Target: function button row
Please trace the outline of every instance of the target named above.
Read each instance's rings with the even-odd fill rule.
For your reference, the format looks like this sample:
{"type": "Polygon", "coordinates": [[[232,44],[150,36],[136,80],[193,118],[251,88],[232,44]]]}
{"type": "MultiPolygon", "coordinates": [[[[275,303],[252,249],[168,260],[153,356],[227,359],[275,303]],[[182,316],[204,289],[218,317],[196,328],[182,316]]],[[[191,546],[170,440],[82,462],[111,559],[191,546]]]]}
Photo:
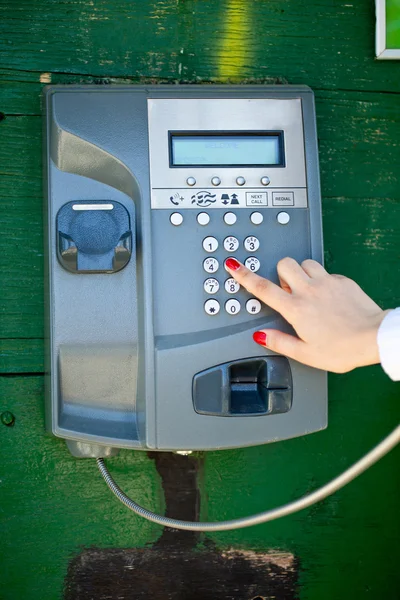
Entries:
{"type": "MultiPolygon", "coordinates": [[[[218,186],[221,184],[221,180],[219,176],[215,176],[211,178],[211,182],[213,186],[218,186]]],[[[236,179],[236,184],[240,186],[242,186],[246,183],[246,179],[242,176],[238,176],[236,179]]],[[[191,176],[186,179],[187,186],[188,185],[192,187],[196,184],[196,180],[193,176],[191,176]]],[[[267,186],[270,182],[270,178],[268,176],[265,176],[261,177],[260,182],[263,186],[267,186]]]]}
{"type": "MultiPolygon", "coordinates": [[[[215,237],[211,236],[207,236],[203,241],[203,249],[207,252],[211,253],[216,251],[219,246],[219,242],[215,237]]],[[[248,236],[244,241],[244,245],[245,249],[249,252],[253,252],[258,250],[260,246],[259,240],[254,236],[248,236]]],[[[239,247],[239,242],[237,238],[233,236],[229,236],[224,239],[224,249],[229,252],[235,252],[239,247]]]]}
{"type": "MultiPolygon", "coordinates": [[[[205,226],[210,223],[210,216],[207,212],[202,212],[197,215],[197,221],[199,225],[205,226]]],[[[237,218],[236,214],[232,212],[224,213],[223,221],[228,225],[233,225],[237,222],[237,218]]],[[[181,213],[175,212],[170,215],[170,221],[173,225],[178,226],[183,223],[183,217],[181,213]]],[[[250,220],[252,224],[257,225],[262,224],[264,217],[260,212],[253,212],[250,216],[250,220]]],[[[290,218],[287,212],[282,212],[277,215],[277,219],[279,223],[284,224],[289,223],[290,218]]]]}
{"type": "MultiPolygon", "coordinates": [[[[210,299],[205,302],[204,307],[205,312],[209,315],[217,315],[220,311],[220,303],[215,299],[210,299]]],[[[231,315],[235,315],[239,313],[241,309],[241,303],[236,299],[228,299],[225,304],[225,311],[231,315]]],[[[261,304],[259,300],[254,298],[250,298],[246,303],[246,311],[250,314],[258,314],[261,309],[261,304]]]]}

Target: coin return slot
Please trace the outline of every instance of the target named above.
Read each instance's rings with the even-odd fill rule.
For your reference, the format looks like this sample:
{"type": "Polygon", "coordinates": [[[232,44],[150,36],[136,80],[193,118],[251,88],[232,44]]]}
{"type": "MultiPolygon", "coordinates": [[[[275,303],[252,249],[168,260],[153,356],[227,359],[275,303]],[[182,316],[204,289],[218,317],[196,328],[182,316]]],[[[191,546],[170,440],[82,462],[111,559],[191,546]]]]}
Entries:
{"type": "Polygon", "coordinates": [[[284,357],[270,356],[272,357],[258,357],[240,360],[215,366],[196,374],[193,380],[193,399],[195,410],[201,414],[230,417],[239,416],[253,416],[274,414],[288,412],[292,404],[292,381],[289,361],[284,357]]]}

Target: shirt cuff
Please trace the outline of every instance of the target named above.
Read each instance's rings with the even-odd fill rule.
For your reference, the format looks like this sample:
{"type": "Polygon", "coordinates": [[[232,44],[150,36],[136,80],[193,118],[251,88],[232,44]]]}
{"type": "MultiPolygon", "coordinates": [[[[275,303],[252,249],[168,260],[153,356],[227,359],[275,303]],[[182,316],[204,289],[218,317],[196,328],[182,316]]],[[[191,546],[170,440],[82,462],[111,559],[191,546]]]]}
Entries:
{"type": "Polygon", "coordinates": [[[389,312],[384,318],[378,330],[377,340],[381,364],[384,371],[393,381],[400,381],[400,307],[389,312]]]}

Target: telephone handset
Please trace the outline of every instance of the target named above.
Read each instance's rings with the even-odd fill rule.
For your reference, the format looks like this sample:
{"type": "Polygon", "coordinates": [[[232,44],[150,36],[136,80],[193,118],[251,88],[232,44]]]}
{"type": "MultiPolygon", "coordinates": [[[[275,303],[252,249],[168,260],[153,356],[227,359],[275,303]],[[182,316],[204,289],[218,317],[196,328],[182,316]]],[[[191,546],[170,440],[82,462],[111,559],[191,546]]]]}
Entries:
{"type": "Polygon", "coordinates": [[[305,86],[57,86],[46,88],[46,152],[47,328],[47,427],[54,435],[64,438],[74,456],[96,458],[109,486],[118,495],[102,459],[124,448],[171,451],[207,450],[248,446],[296,437],[327,427],[327,398],[326,373],[256,347],[250,333],[265,326],[290,331],[288,323],[245,291],[228,275],[223,263],[231,255],[268,279],[277,280],[276,263],[284,257],[323,259],[318,157],[313,92],[305,86]]]}

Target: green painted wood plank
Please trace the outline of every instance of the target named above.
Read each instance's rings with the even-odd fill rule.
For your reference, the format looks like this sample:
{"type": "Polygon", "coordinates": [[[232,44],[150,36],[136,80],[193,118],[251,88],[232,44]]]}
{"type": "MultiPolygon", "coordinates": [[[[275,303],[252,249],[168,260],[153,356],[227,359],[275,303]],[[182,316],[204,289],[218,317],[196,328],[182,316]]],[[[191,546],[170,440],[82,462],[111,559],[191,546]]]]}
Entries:
{"type": "MultiPolygon", "coordinates": [[[[399,65],[374,60],[374,4],[363,0],[333,2],[329,0],[288,2],[280,0],[245,2],[239,0],[175,1],[150,2],[118,0],[104,0],[95,3],[79,0],[63,3],[52,0],[20,1],[16,3],[7,2],[0,6],[0,64],[12,70],[35,73],[37,82],[43,73],[53,73],[126,78],[152,77],[194,81],[218,81],[275,78],[293,83],[306,83],[316,88],[333,89],[400,91],[399,65]]],[[[32,112],[27,106],[22,112],[32,112]]]]}
{"type": "Polygon", "coordinates": [[[0,339],[0,373],[14,373],[18,374],[27,373],[44,373],[44,344],[43,339],[31,339],[21,338],[19,339],[0,339]]]}
{"type": "MultiPolygon", "coordinates": [[[[270,547],[293,552],[300,562],[301,579],[300,598],[310,600],[347,600],[375,598],[390,600],[397,600],[400,581],[398,566],[398,507],[399,481],[396,475],[400,449],[398,447],[365,474],[326,500],[290,517],[246,530],[213,534],[209,537],[219,545],[256,549],[270,547]]],[[[299,498],[326,483],[366,453],[397,425],[399,409],[399,388],[377,366],[342,375],[331,375],[329,379],[329,425],[327,431],[265,446],[233,451],[207,453],[205,465],[205,491],[208,500],[205,513],[210,520],[229,518],[236,514],[245,515],[259,512],[299,498]]]]}
{"type": "MultiPolygon", "coordinates": [[[[9,600],[38,598],[49,600],[61,598],[61,592],[69,561],[83,546],[112,547],[140,547],[157,539],[161,528],[131,514],[113,498],[100,476],[94,460],[87,459],[77,460],[70,455],[64,442],[46,435],[44,430],[43,377],[22,377],[0,378],[0,413],[11,411],[15,417],[14,427],[6,427],[0,423],[1,443],[0,483],[2,500],[0,530],[2,575],[1,600],[9,600]]],[[[121,485],[140,502],[156,510],[163,510],[162,494],[154,463],[145,453],[122,451],[120,455],[110,461],[110,467],[121,485]]]]}

